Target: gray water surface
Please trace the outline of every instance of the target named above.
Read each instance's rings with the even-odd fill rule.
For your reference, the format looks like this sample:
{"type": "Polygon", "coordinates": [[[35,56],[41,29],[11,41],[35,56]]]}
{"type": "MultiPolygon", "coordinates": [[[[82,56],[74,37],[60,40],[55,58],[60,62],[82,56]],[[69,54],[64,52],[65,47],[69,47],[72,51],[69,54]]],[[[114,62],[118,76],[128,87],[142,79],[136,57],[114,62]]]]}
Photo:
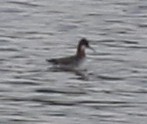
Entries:
{"type": "Polygon", "coordinates": [[[0,3],[0,123],[4,124],[87,124],[147,124],[147,36],[147,0],[1,0],[0,3]],[[77,43],[82,37],[86,37],[87,39],[91,40],[90,44],[98,52],[94,53],[87,49],[87,60],[79,70],[74,71],[56,70],[52,69],[52,65],[46,62],[46,59],[54,57],[62,57],[67,55],[71,55],[75,53],[77,43]]]}

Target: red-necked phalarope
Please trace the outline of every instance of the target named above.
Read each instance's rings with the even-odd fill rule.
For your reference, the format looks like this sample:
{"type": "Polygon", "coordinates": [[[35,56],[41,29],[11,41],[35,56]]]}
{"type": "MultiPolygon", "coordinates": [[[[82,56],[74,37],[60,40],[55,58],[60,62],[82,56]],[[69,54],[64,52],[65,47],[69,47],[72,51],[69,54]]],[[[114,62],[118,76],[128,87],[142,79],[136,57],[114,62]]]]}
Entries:
{"type": "Polygon", "coordinates": [[[89,46],[89,41],[87,39],[83,38],[79,41],[77,48],[77,51],[75,55],[67,57],[60,58],[54,59],[48,59],[47,62],[49,62],[55,65],[60,65],[63,66],[61,65],[66,66],[77,66],[84,60],[86,56],[85,52],[85,48],[89,48],[93,50],[95,50],[89,46]]]}

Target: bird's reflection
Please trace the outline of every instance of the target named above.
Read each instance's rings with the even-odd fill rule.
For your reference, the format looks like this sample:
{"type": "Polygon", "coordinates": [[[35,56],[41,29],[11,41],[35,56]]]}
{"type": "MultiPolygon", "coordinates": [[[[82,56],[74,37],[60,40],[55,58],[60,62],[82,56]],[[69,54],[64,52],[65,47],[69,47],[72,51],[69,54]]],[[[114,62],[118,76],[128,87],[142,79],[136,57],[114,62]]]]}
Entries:
{"type": "Polygon", "coordinates": [[[66,72],[75,74],[77,77],[78,75],[77,79],[84,80],[88,80],[88,74],[87,69],[81,69],[77,68],[79,69],[75,68],[69,67],[68,68],[64,67],[53,66],[53,67],[48,68],[48,71],[55,72],[66,72]]]}

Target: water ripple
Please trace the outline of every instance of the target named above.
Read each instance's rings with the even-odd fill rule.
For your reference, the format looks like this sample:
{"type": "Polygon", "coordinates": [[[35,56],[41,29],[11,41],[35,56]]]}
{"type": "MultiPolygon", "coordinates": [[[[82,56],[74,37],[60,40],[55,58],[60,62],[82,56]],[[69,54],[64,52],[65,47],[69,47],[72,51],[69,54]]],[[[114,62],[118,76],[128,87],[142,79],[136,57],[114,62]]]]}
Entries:
{"type": "Polygon", "coordinates": [[[29,2],[25,1],[27,2],[23,1],[25,2],[15,1],[9,1],[8,3],[19,5],[25,6],[28,7],[36,7],[41,6],[36,4],[34,3],[29,2]]]}
{"type": "Polygon", "coordinates": [[[80,94],[85,94],[85,92],[76,90],[75,91],[73,90],[72,92],[72,89],[68,90],[69,91],[65,90],[67,91],[63,90],[51,89],[47,89],[43,88],[45,89],[38,89],[34,92],[43,93],[53,93],[64,94],[71,95],[69,94],[73,95],[80,94]]]}

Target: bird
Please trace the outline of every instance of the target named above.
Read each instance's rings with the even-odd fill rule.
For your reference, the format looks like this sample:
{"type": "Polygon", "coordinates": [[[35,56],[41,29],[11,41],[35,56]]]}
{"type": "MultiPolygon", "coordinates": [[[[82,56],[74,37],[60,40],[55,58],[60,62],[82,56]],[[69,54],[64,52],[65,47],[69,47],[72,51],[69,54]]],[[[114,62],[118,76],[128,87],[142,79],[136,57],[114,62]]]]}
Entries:
{"type": "Polygon", "coordinates": [[[68,66],[73,67],[78,66],[85,60],[86,56],[85,49],[88,48],[93,50],[94,52],[94,50],[89,44],[89,40],[85,39],[87,38],[82,38],[79,42],[77,46],[77,50],[75,55],[70,56],[61,58],[57,58],[47,59],[46,61],[53,64],[54,65],[59,65],[63,67],[63,66],[67,67],[68,66]]]}

